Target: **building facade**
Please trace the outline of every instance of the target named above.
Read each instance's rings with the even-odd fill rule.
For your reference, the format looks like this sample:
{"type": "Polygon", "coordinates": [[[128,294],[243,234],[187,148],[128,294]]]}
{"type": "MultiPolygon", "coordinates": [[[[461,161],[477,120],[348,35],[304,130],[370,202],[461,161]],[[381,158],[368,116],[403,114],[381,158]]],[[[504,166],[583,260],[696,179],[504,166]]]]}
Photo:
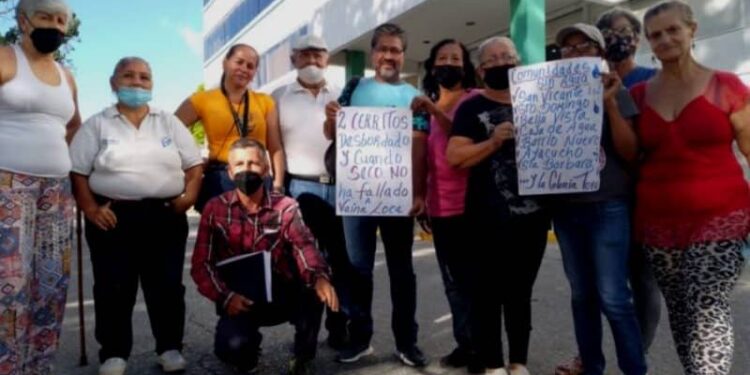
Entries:
{"type": "MultiPolygon", "coordinates": [[[[490,36],[512,34],[527,61],[541,61],[545,46],[551,43],[558,29],[576,22],[593,23],[600,13],[615,5],[631,9],[640,16],[655,0],[612,1],[608,0],[328,0],[204,0],[203,16],[204,26],[204,82],[207,87],[216,87],[221,75],[223,57],[231,44],[244,43],[254,46],[262,56],[254,87],[267,92],[295,78],[289,56],[295,39],[311,32],[323,37],[331,48],[332,66],[328,73],[328,80],[342,85],[348,75],[368,75],[370,40],[371,32],[378,24],[389,21],[398,23],[407,31],[409,43],[406,53],[405,78],[416,84],[421,73],[421,62],[426,58],[433,43],[448,37],[462,41],[471,49],[475,49],[481,41],[490,36]]],[[[689,0],[697,15],[699,28],[695,49],[697,59],[709,67],[735,72],[750,84],[750,2],[746,0],[689,0]]],[[[655,66],[645,39],[637,58],[644,66],[655,66]]]]}

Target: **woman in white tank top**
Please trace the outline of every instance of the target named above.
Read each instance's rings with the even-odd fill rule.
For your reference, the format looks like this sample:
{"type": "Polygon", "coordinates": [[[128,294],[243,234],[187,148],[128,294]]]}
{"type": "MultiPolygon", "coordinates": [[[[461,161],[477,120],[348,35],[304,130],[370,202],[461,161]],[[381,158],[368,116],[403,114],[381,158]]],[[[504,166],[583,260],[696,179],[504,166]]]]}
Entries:
{"type": "Polygon", "coordinates": [[[19,45],[0,47],[0,287],[0,346],[8,349],[0,353],[0,369],[11,374],[52,374],[53,355],[58,345],[69,277],[72,242],[73,203],[68,176],[71,166],[67,144],[80,123],[75,97],[75,84],[71,74],[54,61],[54,53],[63,42],[71,12],[64,0],[19,0],[16,14],[21,36],[19,45]]]}

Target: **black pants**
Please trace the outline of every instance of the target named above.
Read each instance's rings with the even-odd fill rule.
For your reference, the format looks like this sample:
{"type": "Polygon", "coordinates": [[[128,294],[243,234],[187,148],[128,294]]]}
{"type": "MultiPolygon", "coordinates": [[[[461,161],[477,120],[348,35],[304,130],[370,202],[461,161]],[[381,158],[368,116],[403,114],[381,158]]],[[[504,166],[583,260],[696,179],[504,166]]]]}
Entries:
{"type": "Polygon", "coordinates": [[[355,271],[351,286],[350,327],[352,346],[369,346],[374,330],[372,312],[373,292],[374,288],[373,273],[376,250],[376,236],[378,228],[383,244],[390,283],[390,292],[392,308],[391,321],[391,328],[394,335],[396,346],[399,351],[409,350],[417,343],[418,325],[415,318],[416,312],[416,276],[413,269],[412,255],[414,219],[409,217],[381,217],[347,216],[343,217],[349,258],[355,271]]]}
{"type": "Polygon", "coordinates": [[[314,290],[291,284],[281,278],[274,276],[273,282],[273,303],[252,305],[249,312],[233,316],[229,316],[221,307],[217,305],[217,312],[220,316],[217,324],[214,345],[214,351],[217,357],[223,361],[243,369],[251,368],[253,364],[257,362],[262,336],[259,331],[260,327],[272,326],[288,322],[295,326],[294,354],[296,359],[303,361],[311,360],[315,357],[323,307],[314,290]]]}
{"type": "Polygon", "coordinates": [[[475,254],[475,266],[474,287],[472,288],[471,325],[474,349],[487,368],[498,368],[504,366],[502,338],[502,318],[504,317],[509,350],[509,362],[523,364],[527,362],[531,325],[531,303],[532,291],[543,256],[546,245],[550,220],[545,214],[533,214],[518,216],[502,221],[490,216],[474,217],[469,220],[470,227],[478,231],[472,232],[472,238],[476,240],[472,250],[475,254]]]}
{"type": "MultiPolygon", "coordinates": [[[[332,281],[339,299],[341,306],[348,306],[349,300],[349,288],[352,278],[353,271],[347,255],[342,221],[341,217],[336,216],[335,208],[320,197],[310,193],[304,193],[299,195],[297,199],[305,222],[317,240],[319,248],[324,255],[332,271],[332,281]]],[[[326,328],[330,334],[340,338],[346,337],[348,319],[343,309],[336,313],[326,308],[326,328]]]]}
{"type": "Polygon", "coordinates": [[[467,243],[467,221],[465,215],[457,215],[448,217],[431,217],[431,223],[436,254],[452,316],[453,328],[453,334],[459,348],[465,351],[469,351],[471,347],[470,340],[469,315],[472,265],[471,255],[466,251],[467,243]]]}
{"type": "Polygon", "coordinates": [[[110,207],[117,217],[117,225],[113,230],[103,231],[87,220],[86,225],[86,238],[90,249],[94,276],[94,293],[96,325],[94,334],[101,346],[99,357],[102,362],[111,357],[128,358],[132,347],[132,314],[137,294],[139,279],[141,283],[152,331],[156,341],[156,352],[160,354],[169,350],[181,350],[185,318],[184,287],[182,283],[182,276],[188,227],[186,215],[174,213],[163,201],[154,200],[137,203],[129,202],[113,202],[110,207]]]}

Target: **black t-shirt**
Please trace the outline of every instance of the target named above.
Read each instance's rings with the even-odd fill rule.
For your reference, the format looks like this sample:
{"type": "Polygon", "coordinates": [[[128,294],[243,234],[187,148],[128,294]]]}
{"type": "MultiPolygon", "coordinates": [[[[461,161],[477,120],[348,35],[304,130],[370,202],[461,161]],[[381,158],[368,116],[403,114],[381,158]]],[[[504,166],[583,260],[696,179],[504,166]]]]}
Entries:
{"type": "MultiPolygon", "coordinates": [[[[508,140],[494,153],[471,168],[466,193],[465,210],[467,214],[496,215],[503,220],[514,216],[531,214],[541,210],[541,206],[535,198],[518,195],[518,179],[515,154],[515,144],[514,140],[508,140]]],[[[453,121],[452,136],[459,136],[472,139],[475,144],[482,142],[490,138],[495,126],[507,121],[513,122],[513,114],[511,105],[497,102],[489,99],[482,95],[478,95],[460,104],[453,121]]]]}

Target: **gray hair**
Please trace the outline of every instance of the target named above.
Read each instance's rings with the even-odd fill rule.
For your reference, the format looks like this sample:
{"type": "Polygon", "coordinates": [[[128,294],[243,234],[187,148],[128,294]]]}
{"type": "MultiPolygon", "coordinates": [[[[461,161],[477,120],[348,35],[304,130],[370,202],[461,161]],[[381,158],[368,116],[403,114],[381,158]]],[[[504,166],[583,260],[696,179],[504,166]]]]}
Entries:
{"type": "Polygon", "coordinates": [[[150,71],[151,69],[149,63],[144,59],[139,57],[133,56],[128,57],[124,57],[119,60],[116,64],[112,74],[111,78],[114,79],[120,71],[121,71],[128,65],[134,62],[138,62],[142,63],[147,66],[150,71]]]}
{"type": "Polygon", "coordinates": [[[623,8],[616,7],[601,14],[596,22],[596,27],[601,30],[607,29],[611,29],[612,25],[617,18],[625,18],[631,26],[635,34],[637,35],[641,34],[642,28],[642,24],[636,15],[632,12],[623,8]]]}
{"type": "Polygon", "coordinates": [[[481,58],[488,47],[494,44],[498,44],[510,46],[512,49],[516,60],[520,60],[515,43],[510,38],[502,36],[494,36],[496,37],[491,37],[487,39],[480,44],[478,48],[478,56],[481,60],[481,58]]]}
{"type": "MultiPolygon", "coordinates": [[[[647,24],[650,19],[664,12],[671,10],[676,10],[681,16],[683,21],[688,25],[695,26],[697,23],[693,10],[688,4],[680,0],[670,0],[666,1],[663,1],[649,8],[644,15],[644,25],[647,24]]],[[[648,31],[646,27],[646,34],[648,31]]]]}
{"type": "Polygon", "coordinates": [[[239,138],[230,145],[229,152],[230,153],[235,150],[251,148],[257,149],[261,153],[263,160],[268,167],[269,163],[267,156],[267,150],[265,146],[257,140],[246,138],[239,138]]]}
{"type": "Polygon", "coordinates": [[[53,14],[61,13],[66,15],[67,20],[69,25],[72,13],[70,8],[65,0],[20,0],[16,8],[16,17],[19,18],[23,15],[30,18],[37,12],[43,12],[53,14]]]}
{"type": "Polygon", "coordinates": [[[371,40],[371,49],[374,49],[377,45],[381,37],[388,36],[397,37],[401,40],[404,52],[406,51],[407,45],[407,39],[406,32],[399,25],[392,23],[385,23],[376,27],[373,33],[371,40]]]}

